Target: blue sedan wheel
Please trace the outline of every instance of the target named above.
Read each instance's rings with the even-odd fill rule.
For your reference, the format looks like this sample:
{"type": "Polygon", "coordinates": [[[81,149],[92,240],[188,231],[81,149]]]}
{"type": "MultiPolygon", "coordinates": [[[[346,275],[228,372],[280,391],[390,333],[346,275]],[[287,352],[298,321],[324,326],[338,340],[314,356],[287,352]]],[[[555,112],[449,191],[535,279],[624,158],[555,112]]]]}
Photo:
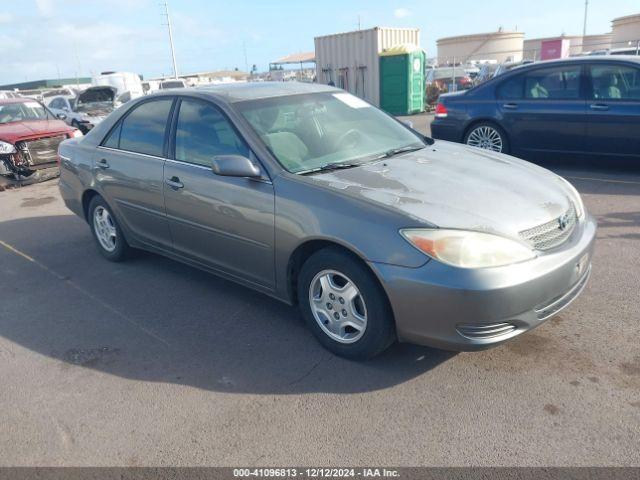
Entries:
{"type": "Polygon", "coordinates": [[[465,143],[470,146],[476,147],[489,150],[500,153],[506,153],[507,149],[507,143],[504,133],[496,126],[484,123],[475,126],[468,132],[465,138],[465,143]]]}

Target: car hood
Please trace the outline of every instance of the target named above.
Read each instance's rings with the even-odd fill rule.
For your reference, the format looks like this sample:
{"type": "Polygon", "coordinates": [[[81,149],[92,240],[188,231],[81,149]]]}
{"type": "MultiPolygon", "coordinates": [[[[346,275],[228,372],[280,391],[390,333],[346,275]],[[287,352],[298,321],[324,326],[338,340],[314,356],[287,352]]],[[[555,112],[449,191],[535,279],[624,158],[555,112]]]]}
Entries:
{"type": "Polygon", "coordinates": [[[547,222],[558,217],[570,208],[572,194],[561,179],[550,171],[508,156],[448,142],[436,141],[436,143],[421,150],[350,169],[331,171],[310,176],[316,183],[354,197],[392,209],[409,217],[407,227],[429,224],[443,228],[468,229],[496,233],[517,238],[519,232],[547,222]]]}
{"type": "Polygon", "coordinates": [[[13,122],[0,125],[0,140],[12,143],[21,140],[70,132],[72,129],[61,120],[32,120],[34,121],[13,122]]]}

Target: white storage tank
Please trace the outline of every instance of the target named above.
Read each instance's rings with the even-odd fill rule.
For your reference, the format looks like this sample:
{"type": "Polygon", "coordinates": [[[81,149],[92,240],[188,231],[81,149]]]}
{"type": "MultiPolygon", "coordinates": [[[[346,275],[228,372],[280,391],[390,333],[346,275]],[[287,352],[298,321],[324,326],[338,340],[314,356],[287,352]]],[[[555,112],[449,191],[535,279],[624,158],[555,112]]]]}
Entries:
{"type": "Polygon", "coordinates": [[[509,32],[500,30],[496,32],[466,35],[442,38],[437,40],[438,64],[443,65],[457,63],[466,63],[471,60],[495,60],[500,63],[505,62],[522,60],[523,53],[524,33],[520,32],[509,32]]]}
{"type": "Polygon", "coordinates": [[[636,47],[640,41],[640,14],[631,15],[612,19],[612,48],[615,49],[619,48],[636,47]]]}
{"type": "Polygon", "coordinates": [[[400,44],[409,44],[420,45],[420,30],[416,28],[399,28],[376,27],[369,29],[316,37],[315,42],[316,75],[318,83],[328,84],[332,82],[336,86],[356,95],[377,106],[380,106],[380,85],[379,54],[384,50],[400,44]]]}

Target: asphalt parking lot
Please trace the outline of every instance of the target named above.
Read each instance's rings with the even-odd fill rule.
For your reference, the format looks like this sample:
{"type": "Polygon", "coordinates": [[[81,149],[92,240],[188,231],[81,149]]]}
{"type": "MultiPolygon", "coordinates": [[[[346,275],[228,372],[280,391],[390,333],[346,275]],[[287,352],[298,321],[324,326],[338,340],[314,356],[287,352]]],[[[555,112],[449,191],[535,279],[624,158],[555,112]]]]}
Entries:
{"type": "Polygon", "coordinates": [[[355,363],[336,358],[321,348],[304,327],[296,310],[255,292],[159,256],[142,253],[127,263],[113,264],[101,259],[86,224],[66,210],[59,197],[56,180],[0,193],[0,465],[157,465],[323,465],[461,466],[465,465],[640,466],[640,173],[564,167],[555,168],[575,184],[600,225],[591,281],[583,295],[567,310],[535,330],[491,351],[457,354],[409,345],[397,345],[372,362],[355,363]]]}

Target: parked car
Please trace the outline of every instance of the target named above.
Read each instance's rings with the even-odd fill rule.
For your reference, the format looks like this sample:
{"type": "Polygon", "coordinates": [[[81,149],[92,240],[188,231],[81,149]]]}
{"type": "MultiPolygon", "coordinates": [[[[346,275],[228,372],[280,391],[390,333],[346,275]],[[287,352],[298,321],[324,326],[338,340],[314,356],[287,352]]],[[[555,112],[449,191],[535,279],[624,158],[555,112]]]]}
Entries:
{"type": "Polygon", "coordinates": [[[484,84],[455,96],[441,96],[436,107],[435,119],[431,126],[432,135],[436,138],[457,142],[531,159],[550,154],[569,154],[573,156],[610,156],[640,160],[640,58],[628,56],[586,56],[544,62],[518,67],[484,84]]]}
{"type": "Polygon", "coordinates": [[[73,100],[77,97],[78,93],[77,91],[70,88],[63,87],[65,88],[59,88],[48,90],[42,92],[42,100],[45,106],[49,107],[54,98],[63,97],[69,100],[73,100]]]}
{"type": "Polygon", "coordinates": [[[13,98],[19,98],[22,96],[16,92],[9,90],[0,90],[0,99],[13,98]]]}
{"type": "Polygon", "coordinates": [[[65,115],[65,121],[69,124],[79,129],[85,134],[99,123],[116,108],[130,99],[126,91],[119,96],[116,88],[109,86],[98,86],[89,88],[80,93],[76,99],[71,101],[65,98],[59,97],[52,101],[50,107],[54,113],[65,115]]]}
{"type": "Polygon", "coordinates": [[[49,109],[60,118],[64,118],[66,123],[80,130],[85,134],[101,121],[109,113],[115,108],[115,102],[106,100],[101,96],[97,96],[97,92],[102,92],[103,87],[97,87],[99,90],[91,90],[90,94],[81,95],[84,102],[80,101],[78,109],[76,106],[77,102],[77,98],[58,97],[52,98],[49,104],[49,109]]]}
{"type": "Polygon", "coordinates": [[[444,93],[465,90],[473,87],[473,81],[463,66],[458,67],[441,67],[428,70],[425,78],[426,92],[426,97],[427,105],[435,105],[440,95],[444,93]]]}
{"type": "Polygon", "coordinates": [[[352,358],[367,358],[385,350],[395,339],[457,350],[473,350],[494,346],[535,327],[567,306],[583,289],[588,279],[596,225],[570,183],[549,171],[512,157],[425,138],[390,116],[358,98],[336,88],[318,84],[265,82],[162,92],[135,100],[103,121],[84,137],[60,145],[61,169],[60,192],[67,206],[88,222],[101,255],[112,261],[124,260],[133,247],[157,252],[248,286],[291,304],[298,303],[307,324],[322,344],[336,354],[352,358]]]}
{"type": "Polygon", "coordinates": [[[58,145],[67,138],[74,138],[82,135],[80,131],[70,127],[54,115],[43,105],[35,100],[27,98],[0,99],[0,175],[17,178],[29,176],[39,169],[56,166],[58,145]]]}
{"type": "Polygon", "coordinates": [[[175,89],[182,88],[186,88],[189,86],[188,84],[185,80],[181,79],[175,79],[171,80],[165,80],[161,82],[160,81],[159,90],[175,89]]]}

